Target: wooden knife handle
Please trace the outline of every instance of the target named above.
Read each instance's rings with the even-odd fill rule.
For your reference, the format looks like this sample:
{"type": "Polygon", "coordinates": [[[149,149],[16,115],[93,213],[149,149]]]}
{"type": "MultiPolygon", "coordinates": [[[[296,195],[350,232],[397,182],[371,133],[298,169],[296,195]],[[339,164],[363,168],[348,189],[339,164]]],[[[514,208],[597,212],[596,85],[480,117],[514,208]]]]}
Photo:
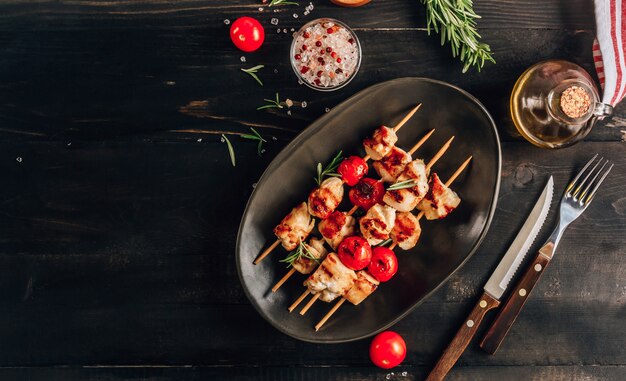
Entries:
{"type": "Polygon", "coordinates": [[[455,336],[442,355],[433,369],[428,376],[427,381],[443,380],[447,374],[454,365],[466,348],[477,331],[479,326],[487,311],[497,307],[501,302],[485,293],[484,293],[455,336]]]}
{"type": "Polygon", "coordinates": [[[499,312],[480,344],[481,348],[490,354],[494,354],[497,350],[517,317],[533,289],[548,265],[552,256],[553,244],[549,243],[543,247],[539,251],[514,289],[506,302],[499,312]]]}

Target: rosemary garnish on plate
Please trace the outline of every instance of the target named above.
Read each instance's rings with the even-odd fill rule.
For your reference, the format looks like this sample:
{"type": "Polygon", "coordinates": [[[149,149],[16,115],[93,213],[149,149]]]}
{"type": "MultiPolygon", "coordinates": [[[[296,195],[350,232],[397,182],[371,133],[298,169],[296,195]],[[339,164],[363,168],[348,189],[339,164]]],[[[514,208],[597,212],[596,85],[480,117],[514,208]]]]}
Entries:
{"type": "Polygon", "coordinates": [[[280,102],[278,93],[275,93],[276,97],[275,100],[265,99],[264,100],[264,101],[270,103],[256,108],[258,109],[255,110],[260,110],[270,108],[278,108],[282,109],[283,107],[282,103],[280,102]]]}
{"type": "Polygon", "coordinates": [[[295,2],[288,1],[284,0],[273,0],[269,3],[268,7],[271,7],[275,5],[299,5],[299,3],[295,2]]]}
{"type": "Polygon", "coordinates": [[[429,34],[432,27],[436,33],[440,33],[441,37],[441,46],[447,41],[451,43],[452,53],[454,57],[460,56],[460,60],[464,63],[463,74],[473,65],[479,72],[484,65],[485,61],[489,61],[495,63],[490,47],[486,44],[479,41],[481,37],[478,33],[476,27],[476,19],[481,17],[474,12],[472,0],[421,0],[422,3],[426,5],[427,11],[427,29],[429,34]]]}
{"type": "Polygon", "coordinates": [[[319,259],[312,254],[308,249],[301,239],[297,248],[291,252],[283,259],[278,262],[288,263],[287,269],[288,268],[294,265],[292,264],[303,257],[309,259],[313,260],[319,264],[319,259]]]}
{"type": "Polygon", "coordinates": [[[320,185],[325,176],[340,177],[341,175],[335,172],[340,163],[343,161],[342,153],[341,149],[337,154],[327,166],[323,170],[322,164],[318,162],[317,167],[317,176],[315,179],[317,184],[320,185]]]}
{"type": "Polygon", "coordinates": [[[374,246],[377,247],[385,247],[392,243],[393,241],[394,240],[390,238],[374,246]]]}
{"type": "Polygon", "coordinates": [[[229,139],[223,134],[222,135],[222,141],[226,143],[229,153],[232,165],[234,167],[236,166],[235,153],[232,145],[229,139]]]}
{"type": "Polygon", "coordinates": [[[398,182],[391,185],[386,189],[388,190],[397,190],[411,188],[417,186],[418,184],[414,179],[411,179],[399,182],[398,182]]]}
{"type": "Polygon", "coordinates": [[[259,77],[255,74],[261,69],[264,68],[264,65],[258,65],[251,68],[246,69],[242,68],[240,70],[248,74],[253,78],[262,86],[263,86],[263,84],[259,77]]]}
{"type": "Polygon", "coordinates": [[[262,146],[264,142],[267,142],[255,129],[251,127],[252,134],[241,134],[241,137],[245,139],[253,140],[258,141],[257,150],[259,157],[263,152],[262,146]]]}

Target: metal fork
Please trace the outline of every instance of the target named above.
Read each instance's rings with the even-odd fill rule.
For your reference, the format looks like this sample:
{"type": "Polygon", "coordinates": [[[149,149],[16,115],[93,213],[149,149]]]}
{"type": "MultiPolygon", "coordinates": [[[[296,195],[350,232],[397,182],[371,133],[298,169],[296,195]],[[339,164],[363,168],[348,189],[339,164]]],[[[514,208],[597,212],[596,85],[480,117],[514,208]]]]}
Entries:
{"type": "Polygon", "coordinates": [[[611,164],[605,172],[604,169],[610,162],[606,159],[597,171],[598,166],[603,162],[604,158],[600,158],[591,169],[585,175],[585,172],[597,158],[598,154],[595,154],[587,163],[566,188],[562,197],[559,210],[559,221],[555,229],[540,252],[547,256],[551,259],[566,228],[585,211],[595,196],[600,186],[615,164],[611,164]],[[542,250],[550,244],[549,250],[542,250]],[[580,180],[583,175],[585,176],[580,180]]]}
{"type": "Polygon", "coordinates": [[[597,153],[573,179],[566,188],[560,202],[558,223],[552,234],[538,252],[495,319],[482,341],[480,345],[484,350],[491,354],[495,353],[518,315],[534,287],[552,258],[563,234],[567,227],[583,213],[593,200],[600,186],[613,167],[613,163],[608,166],[609,161],[601,158],[597,161],[597,153]]]}

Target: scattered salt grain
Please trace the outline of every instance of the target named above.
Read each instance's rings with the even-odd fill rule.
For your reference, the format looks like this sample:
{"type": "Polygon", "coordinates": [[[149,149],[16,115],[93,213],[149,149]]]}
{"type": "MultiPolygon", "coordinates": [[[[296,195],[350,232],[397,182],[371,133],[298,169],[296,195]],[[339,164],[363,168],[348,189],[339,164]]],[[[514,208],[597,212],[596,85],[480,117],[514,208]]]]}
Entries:
{"type": "Polygon", "coordinates": [[[283,33],[287,33],[287,29],[285,29],[287,28],[283,29],[283,33]]]}
{"type": "Polygon", "coordinates": [[[302,85],[304,82],[303,81],[299,79],[298,82],[299,85],[302,85]]]}
{"type": "Polygon", "coordinates": [[[302,108],[306,108],[307,107],[307,103],[306,101],[302,101],[301,106],[302,108]]]}
{"type": "Polygon", "coordinates": [[[260,7],[258,8],[259,12],[263,12],[264,8],[260,7]]]}
{"type": "Polygon", "coordinates": [[[224,137],[222,136],[220,139],[220,140],[223,144],[225,141],[224,137]]]}
{"type": "Polygon", "coordinates": [[[68,142],[67,145],[68,147],[72,145],[72,142],[68,142]]]}
{"type": "Polygon", "coordinates": [[[264,149],[263,149],[261,150],[261,154],[263,154],[267,151],[264,149]]]}
{"type": "Polygon", "coordinates": [[[296,30],[293,28],[291,28],[291,32],[294,32],[296,30]]]}
{"type": "Polygon", "coordinates": [[[272,140],[275,141],[277,141],[277,138],[274,136],[272,136],[272,140]]]}
{"type": "Polygon", "coordinates": [[[292,105],[293,107],[293,101],[290,99],[286,99],[286,101],[285,102],[289,109],[292,105]]]}
{"type": "Polygon", "coordinates": [[[198,142],[202,142],[202,138],[198,138],[197,141],[198,142]]]}
{"type": "Polygon", "coordinates": [[[253,183],[252,186],[253,190],[255,187],[256,189],[257,183],[253,183]]]}
{"type": "Polygon", "coordinates": [[[292,115],[291,110],[288,110],[287,113],[287,115],[291,116],[292,115]]]}
{"type": "Polygon", "coordinates": [[[230,24],[230,20],[228,19],[226,19],[223,21],[225,25],[229,25],[230,24]]]}
{"type": "Polygon", "coordinates": [[[280,33],[281,31],[281,30],[279,27],[277,30],[277,33],[280,33]]]}
{"type": "Polygon", "coordinates": [[[246,60],[245,56],[241,56],[240,59],[241,62],[246,62],[246,60]]]}
{"type": "Polygon", "coordinates": [[[293,16],[293,18],[297,19],[298,18],[298,14],[294,13],[293,16]]]}
{"type": "Polygon", "coordinates": [[[307,15],[311,12],[307,11],[309,10],[305,10],[303,14],[306,16],[307,15]]]}
{"type": "Polygon", "coordinates": [[[327,114],[330,110],[331,109],[327,107],[326,109],[325,107],[325,111],[327,114]]]}
{"type": "Polygon", "coordinates": [[[408,375],[408,372],[404,371],[403,373],[402,371],[402,376],[405,377],[408,375]]]}
{"type": "Polygon", "coordinates": [[[274,69],[274,73],[277,74],[278,73],[278,69],[274,69]]]}
{"type": "Polygon", "coordinates": [[[272,18],[270,22],[273,25],[278,25],[279,21],[277,18],[272,18]]]}
{"type": "Polygon", "coordinates": [[[21,163],[22,162],[22,158],[21,157],[17,157],[16,160],[17,162],[21,163]]]}

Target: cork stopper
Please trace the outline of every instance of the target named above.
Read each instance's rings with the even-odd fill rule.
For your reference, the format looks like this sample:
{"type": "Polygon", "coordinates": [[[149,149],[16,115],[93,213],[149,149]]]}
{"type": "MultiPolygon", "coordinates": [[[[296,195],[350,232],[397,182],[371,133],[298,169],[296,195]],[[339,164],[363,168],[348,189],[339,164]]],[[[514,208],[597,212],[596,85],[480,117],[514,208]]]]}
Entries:
{"type": "Polygon", "coordinates": [[[564,114],[569,117],[574,119],[582,117],[588,113],[591,103],[591,98],[586,90],[579,86],[573,85],[564,90],[560,99],[560,107],[564,114]]]}

